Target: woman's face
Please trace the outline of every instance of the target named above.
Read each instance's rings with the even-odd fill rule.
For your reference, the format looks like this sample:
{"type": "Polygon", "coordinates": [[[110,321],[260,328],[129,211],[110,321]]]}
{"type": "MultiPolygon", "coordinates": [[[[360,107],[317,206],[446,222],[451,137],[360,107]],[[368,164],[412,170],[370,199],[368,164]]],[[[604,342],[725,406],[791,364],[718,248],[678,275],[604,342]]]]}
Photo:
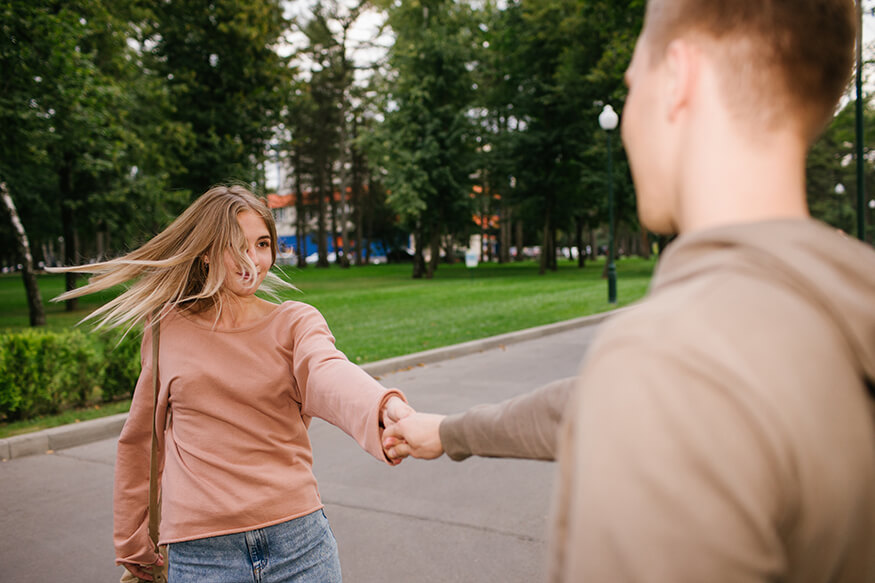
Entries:
{"type": "Polygon", "coordinates": [[[256,273],[248,273],[246,265],[237,265],[230,250],[224,251],[224,261],[227,274],[224,283],[225,290],[239,296],[251,296],[259,288],[271,266],[272,261],[271,242],[269,231],[262,218],[256,213],[247,209],[236,216],[245,238],[246,244],[245,252],[255,265],[256,273]]]}

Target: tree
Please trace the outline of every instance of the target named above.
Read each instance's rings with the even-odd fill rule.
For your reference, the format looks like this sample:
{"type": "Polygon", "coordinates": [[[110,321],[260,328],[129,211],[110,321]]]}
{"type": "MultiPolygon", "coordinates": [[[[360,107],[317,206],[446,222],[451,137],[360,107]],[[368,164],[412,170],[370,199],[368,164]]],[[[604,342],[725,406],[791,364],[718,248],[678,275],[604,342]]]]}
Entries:
{"type": "MultiPolygon", "coordinates": [[[[307,107],[299,108],[295,113],[299,118],[297,124],[299,136],[309,144],[310,172],[317,198],[317,267],[329,266],[327,254],[327,226],[328,207],[331,207],[331,241],[338,261],[346,263],[337,243],[337,228],[338,218],[344,233],[341,240],[347,245],[345,200],[341,200],[340,210],[334,199],[335,188],[333,176],[344,174],[343,164],[346,148],[345,113],[347,109],[347,91],[352,81],[351,66],[347,56],[347,37],[351,26],[358,16],[360,7],[355,7],[344,15],[336,2],[319,2],[314,6],[311,17],[301,28],[309,45],[298,52],[298,58],[307,60],[308,76],[307,107]]],[[[344,182],[341,178],[340,196],[345,198],[344,182]]]]}
{"type": "Polygon", "coordinates": [[[370,158],[386,171],[385,182],[389,192],[388,202],[416,237],[413,277],[432,277],[438,261],[441,237],[456,230],[470,219],[470,175],[473,170],[473,135],[468,111],[472,101],[472,81],[469,69],[473,62],[472,12],[466,5],[444,0],[423,0],[388,4],[389,23],[397,37],[389,58],[390,74],[386,88],[385,122],[377,128],[370,158]],[[425,266],[423,248],[427,244],[431,249],[431,261],[425,266]]]}
{"type": "Polygon", "coordinates": [[[17,240],[22,260],[22,275],[25,287],[31,326],[42,326],[46,324],[45,314],[34,270],[34,266],[28,238],[17,213],[16,208],[5,183],[0,182],[0,196],[10,216],[11,221],[17,234],[17,240]]]}
{"type": "MultiPolygon", "coordinates": [[[[500,143],[511,163],[518,188],[513,189],[515,204],[527,202],[541,211],[541,272],[556,267],[557,230],[581,230],[584,224],[591,227],[607,219],[607,206],[601,194],[607,191],[593,188],[594,183],[603,182],[605,158],[603,132],[598,128],[597,117],[603,103],[610,101],[620,110],[625,91],[621,80],[643,17],[643,1],[610,2],[603,0],[533,0],[528,2],[510,2],[495,23],[490,47],[502,53],[502,68],[508,73],[494,84],[496,98],[492,106],[511,112],[506,116],[512,123],[495,125],[505,137],[500,143]]],[[[631,192],[626,174],[618,173],[616,182],[623,216],[634,215],[634,203],[628,206],[627,194],[631,192]]]]}
{"type": "MultiPolygon", "coordinates": [[[[855,150],[855,104],[850,100],[837,114],[821,136],[812,147],[807,158],[806,179],[808,205],[813,216],[849,234],[856,234],[857,212],[856,208],[857,192],[855,150]]],[[[864,105],[864,145],[875,139],[875,111],[872,107],[872,96],[867,96],[864,105]]],[[[866,192],[875,192],[875,167],[868,151],[864,151],[864,175],[866,192]]]]}
{"type": "Polygon", "coordinates": [[[192,195],[198,195],[215,183],[236,180],[255,185],[263,184],[263,168],[267,147],[281,119],[290,73],[286,59],[277,53],[277,47],[287,27],[281,0],[253,0],[242,3],[235,0],[176,0],[151,4],[151,15],[144,27],[144,44],[146,65],[168,80],[174,109],[171,119],[189,126],[195,138],[184,152],[181,167],[171,174],[171,183],[176,187],[185,189],[192,195]]]}
{"type": "MultiPolygon", "coordinates": [[[[3,96],[0,102],[0,118],[8,132],[0,151],[0,170],[16,193],[23,193],[20,206],[23,224],[46,226],[32,231],[52,243],[57,235],[62,234],[63,262],[74,265],[83,259],[80,247],[82,234],[107,233],[110,224],[130,225],[131,207],[120,211],[118,201],[126,195],[149,196],[158,185],[144,186],[139,176],[152,178],[164,159],[159,143],[146,147],[143,139],[151,125],[149,120],[136,119],[135,114],[149,108],[154,112],[161,106],[160,89],[151,77],[143,76],[137,56],[129,41],[135,38],[133,23],[140,17],[135,5],[130,6],[101,0],[79,0],[70,2],[6,0],[2,3],[4,35],[0,45],[3,96]],[[141,98],[148,98],[150,106],[137,105],[141,98]],[[48,218],[59,213],[60,221],[48,218]]],[[[67,289],[76,285],[74,274],[67,274],[67,289]]],[[[67,302],[67,310],[75,309],[75,299],[67,302]]]]}

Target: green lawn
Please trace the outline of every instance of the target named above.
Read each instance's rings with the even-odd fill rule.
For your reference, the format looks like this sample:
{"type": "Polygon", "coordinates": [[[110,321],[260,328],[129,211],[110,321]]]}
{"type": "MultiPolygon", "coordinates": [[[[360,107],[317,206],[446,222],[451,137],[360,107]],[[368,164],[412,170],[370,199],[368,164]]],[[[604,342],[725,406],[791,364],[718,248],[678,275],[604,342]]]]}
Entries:
{"type": "MultiPolygon", "coordinates": [[[[336,338],[338,347],[354,362],[364,363],[607,311],[612,308],[607,302],[607,282],[601,278],[604,262],[591,262],[581,271],[573,262],[560,262],[559,270],[539,277],[537,264],[530,262],[503,265],[483,264],[471,271],[462,264],[440,266],[433,280],[412,280],[410,264],[370,266],[345,269],[285,268],[285,276],[301,290],[285,292],[282,298],[306,302],[315,306],[322,312],[336,338]]],[[[68,314],[62,304],[49,303],[49,299],[61,293],[64,285],[63,276],[43,275],[39,279],[42,296],[47,306],[48,327],[54,329],[69,328],[108,298],[112,292],[80,299],[80,310],[68,314]]],[[[27,327],[28,315],[22,280],[18,275],[2,275],[0,279],[0,331],[27,327]]],[[[618,259],[618,308],[640,299],[646,292],[655,262],[636,258],[618,259]]],[[[0,437],[68,423],[126,410],[126,403],[64,413],[60,416],[19,423],[14,426],[0,424],[0,437]]]]}
{"type": "MultiPolygon", "coordinates": [[[[285,268],[285,275],[301,290],[283,293],[283,298],[311,303],[322,312],[337,340],[337,346],[356,362],[362,363],[439,347],[609,310],[606,281],[601,278],[603,262],[589,262],[583,271],[571,262],[561,262],[558,271],[539,276],[536,263],[484,264],[470,271],[462,263],[440,266],[433,280],[412,280],[410,264],[350,268],[308,269],[285,268]]],[[[48,327],[58,329],[72,326],[109,296],[80,298],[80,311],[67,313],[62,305],[47,301],[63,291],[63,277],[56,275],[43,275],[39,279],[43,299],[47,306],[48,327]]],[[[642,298],[646,291],[655,262],[629,258],[617,261],[619,307],[642,298]]],[[[0,276],[0,330],[28,326],[28,316],[22,281],[19,276],[0,276]]]]}

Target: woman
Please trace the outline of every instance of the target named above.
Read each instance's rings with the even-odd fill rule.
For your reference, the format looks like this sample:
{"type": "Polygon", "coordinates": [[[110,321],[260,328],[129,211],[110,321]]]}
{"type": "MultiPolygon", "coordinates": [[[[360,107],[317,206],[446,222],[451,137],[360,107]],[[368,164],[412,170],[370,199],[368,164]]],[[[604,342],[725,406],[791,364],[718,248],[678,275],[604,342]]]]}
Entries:
{"type": "MultiPolygon", "coordinates": [[[[315,308],[299,302],[271,303],[254,295],[264,282],[273,289],[286,284],[269,272],[276,258],[277,240],[273,218],[266,205],[241,186],[217,186],[205,193],[165,230],[138,249],[118,259],[69,269],[97,273],[86,286],[58,297],[59,301],[134,280],[131,288],[90,315],[102,326],[130,326],[160,314],[159,395],[156,417],[162,466],[160,543],[169,545],[169,580],[173,583],[251,581],[341,581],[336,543],[327,522],[312,469],[312,452],[306,429],[315,415],[343,429],[371,454],[392,465],[401,461],[388,458],[381,445],[382,426],[412,412],[398,390],[387,390],[339,352],[323,317],[315,308]]],[[[162,564],[148,537],[149,462],[152,415],[152,333],[146,325],[141,348],[142,369],[128,419],[119,437],[114,488],[114,538],[117,562],[141,579],[150,580],[149,566],[162,564]]]]}

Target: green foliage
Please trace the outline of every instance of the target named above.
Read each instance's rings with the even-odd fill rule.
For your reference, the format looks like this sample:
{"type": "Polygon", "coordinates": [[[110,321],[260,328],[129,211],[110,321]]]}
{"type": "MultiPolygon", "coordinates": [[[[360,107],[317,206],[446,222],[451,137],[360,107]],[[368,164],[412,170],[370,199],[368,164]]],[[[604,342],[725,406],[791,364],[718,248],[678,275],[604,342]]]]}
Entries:
{"type": "Polygon", "coordinates": [[[219,0],[208,2],[200,0],[181,0],[172,2],[152,3],[150,13],[143,26],[144,65],[167,81],[173,109],[169,118],[190,128],[194,138],[181,153],[181,166],[171,173],[171,183],[196,197],[215,183],[233,180],[262,184],[262,166],[267,147],[285,105],[289,75],[288,59],[279,56],[276,49],[287,27],[281,0],[219,0]]]}
{"type": "Polygon", "coordinates": [[[31,330],[0,335],[0,417],[12,420],[53,413],[75,405],[81,405],[89,400],[99,381],[98,353],[94,345],[79,331],[65,333],[31,330]]]}
{"type": "MultiPolygon", "coordinates": [[[[833,119],[820,138],[815,142],[808,155],[806,173],[807,197],[810,210],[813,216],[851,235],[857,235],[857,173],[855,150],[855,103],[851,99],[833,119]]],[[[870,96],[864,105],[864,185],[867,204],[869,199],[875,198],[875,169],[870,150],[865,146],[875,140],[875,113],[870,96]]],[[[864,212],[873,213],[867,207],[864,212]]]]}
{"type": "Polygon", "coordinates": [[[63,410],[99,401],[105,402],[128,396],[132,393],[140,369],[139,344],[132,335],[122,340],[119,335],[102,338],[77,330],[67,331],[23,330],[0,334],[0,419],[10,421],[57,413],[63,410]]]}
{"type": "Polygon", "coordinates": [[[164,81],[145,67],[136,48],[143,12],[139,6],[105,0],[77,0],[61,3],[48,0],[0,0],[3,33],[0,37],[0,120],[6,137],[0,145],[0,175],[9,181],[12,191],[21,193],[18,206],[35,251],[47,261],[81,261],[82,255],[93,256],[98,252],[97,233],[111,233],[123,250],[126,242],[141,240],[179,208],[165,192],[168,173],[177,166],[179,148],[188,141],[187,128],[170,120],[168,94],[164,81]],[[62,234],[68,251],[63,259],[56,248],[62,234]],[[77,241],[82,241],[82,249],[76,249],[77,241]]]}
{"type": "Polygon", "coordinates": [[[132,332],[124,336],[116,332],[103,339],[102,366],[101,400],[107,402],[131,396],[141,369],[140,348],[141,343],[138,335],[132,332]]]}
{"type": "Polygon", "coordinates": [[[390,53],[391,72],[385,87],[387,99],[385,120],[369,143],[371,157],[384,169],[389,203],[405,225],[416,233],[418,240],[417,251],[434,238],[456,230],[470,219],[469,198],[471,184],[469,176],[473,170],[474,137],[468,111],[473,102],[472,77],[469,70],[473,64],[476,21],[467,5],[446,0],[427,1],[392,4],[389,9],[389,22],[397,37],[390,53]]]}
{"type": "MultiPolygon", "coordinates": [[[[607,219],[605,135],[596,122],[603,103],[612,103],[620,113],[625,94],[622,78],[629,61],[643,18],[644,4],[639,0],[624,1],[538,0],[530,2],[510,2],[494,23],[496,42],[489,47],[505,52],[501,67],[510,71],[511,88],[499,86],[500,96],[492,101],[509,111],[515,122],[505,124],[510,134],[504,139],[519,188],[515,192],[516,198],[523,201],[536,201],[546,224],[568,229],[572,217],[587,217],[591,227],[607,219]]],[[[614,141],[617,171],[613,179],[617,191],[621,218],[634,224],[635,208],[631,182],[625,169],[619,135],[614,141]]]]}

